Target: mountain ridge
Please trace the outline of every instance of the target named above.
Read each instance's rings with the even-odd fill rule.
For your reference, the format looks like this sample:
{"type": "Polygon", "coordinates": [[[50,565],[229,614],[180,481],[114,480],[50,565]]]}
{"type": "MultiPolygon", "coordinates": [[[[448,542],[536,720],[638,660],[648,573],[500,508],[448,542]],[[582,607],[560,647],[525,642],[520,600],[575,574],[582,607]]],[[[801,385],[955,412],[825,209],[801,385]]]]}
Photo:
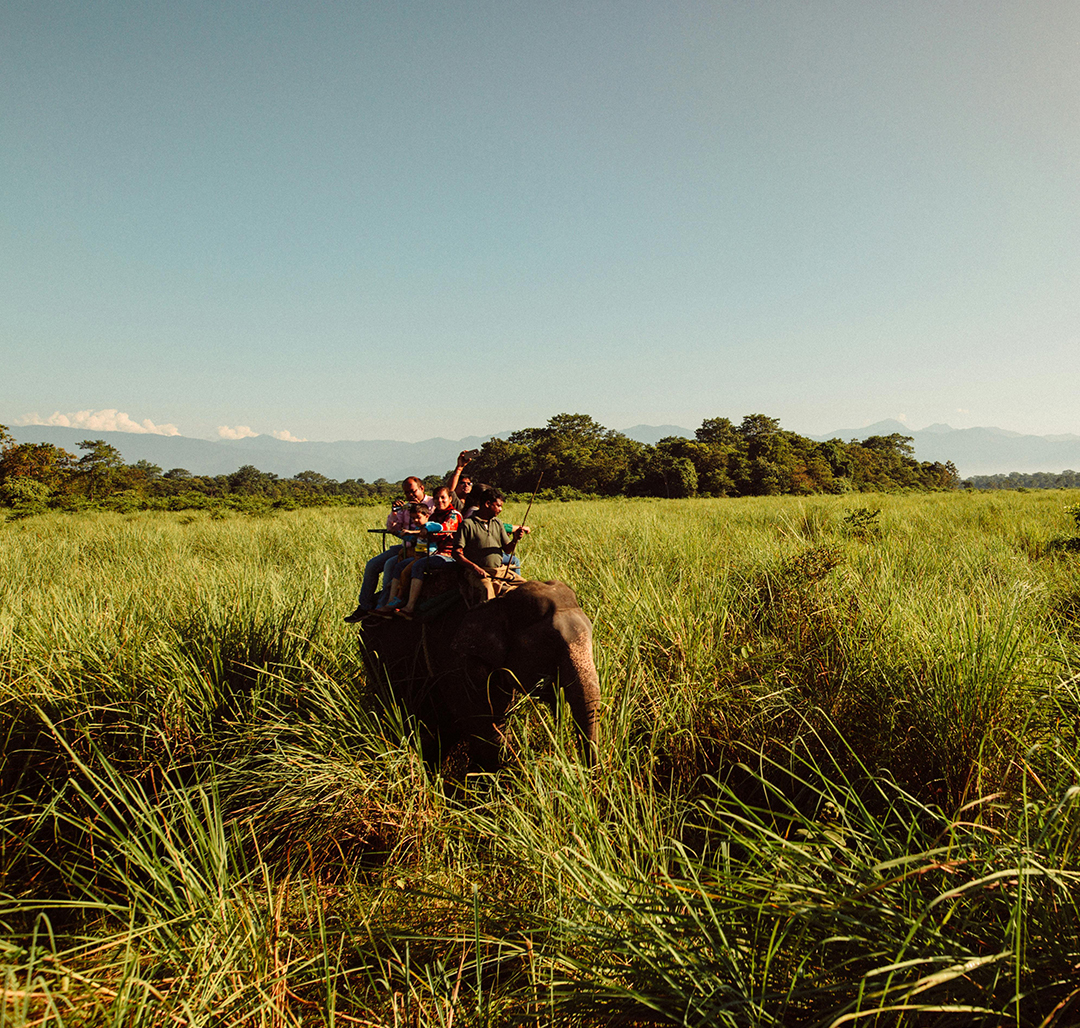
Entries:
{"type": "MultiPolygon", "coordinates": [[[[442,474],[453,467],[458,451],[478,447],[491,438],[506,438],[508,430],[492,436],[469,436],[455,440],[438,437],[411,443],[393,440],[340,440],[329,442],[287,442],[265,434],[238,440],[211,441],[181,436],[99,431],[53,426],[29,425],[9,429],[18,442],[50,442],[77,454],[80,440],[101,438],[118,449],[127,463],[145,460],[166,470],[180,466],[197,475],[227,475],[246,463],[286,478],[311,469],[334,479],[395,480],[411,474],[422,476],[442,474]]],[[[916,456],[921,461],[952,461],[962,476],[1061,471],[1080,468],[1080,435],[1033,436],[995,427],[956,429],[940,422],[917,431],[892,418],[858,428],[841,428],[825,434],[806,436],[818,442],[839,437],[846,441],[896,433],[912,438],[916,456]]],[[[694,431],[680,426],[639,424],[621,431],[630,438],[651,445],[668,436],[694,437],[694,431]]]]}
{"type": "Polygon", "coordinates": [[[247,463],[282,477],[291,477],[302,471],[313,470],[336,480],[361,479],[372,482],[382,478],[393,480],[414,474],[424,476],[443,473],[452,468],[460,451],[479,447],[491,437],[470,436],[456,441],[438,437],[414,443],[390,440],[315,442],[287,442],[263,435],[236,440],[211,441],[179,436],[100,431],[52,426],[17,426],[9,430],[18,442],[49,442],[77,454],[80,441],[100,438],[119,450],[127,464],[145,460],[164,469],[183,468],[194,474],[211,476],[231,473],[247,463]]]}
{"type": "Polygon", "coordinates": [[[838,429],[828,434],[808,436],[818,442],[838,437],[846,441],[896,433],[912,438],[916,457],[921,461],[940,462],[952,461],[962,476],[1044,472],[1058,473],[1080,467],[1080,436],[1033,436],[991,426],[956,429],[940,423],[915,430],[894,419],[888,419],[857,429],[838,429]]]}

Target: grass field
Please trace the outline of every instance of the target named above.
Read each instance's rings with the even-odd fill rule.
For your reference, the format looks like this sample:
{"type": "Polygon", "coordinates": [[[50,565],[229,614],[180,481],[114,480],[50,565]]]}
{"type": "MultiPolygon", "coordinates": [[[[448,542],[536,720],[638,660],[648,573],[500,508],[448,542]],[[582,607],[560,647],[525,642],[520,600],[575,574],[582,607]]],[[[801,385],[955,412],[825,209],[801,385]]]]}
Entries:
{"type": "Polygon", "coordinates": [[[0,525],[0,960],[0,1025],[603,1025],[1077,1024],[1080,1016],[1080,544],[1065,508],[1078,494],[1051,492],[569,503],[534,506],[523,552],[527,577],[568,581],[593,619],[603,700],[600,764],[583,769],[562,725],[524,699],[511,718],[506,769],[452,791],[428,772],[392,711],[381,711],[365,684],[354,631],[344,624],[381,512],[362,509],[298,510],[258,518],[181,513],[46,515],[0,525]]]}

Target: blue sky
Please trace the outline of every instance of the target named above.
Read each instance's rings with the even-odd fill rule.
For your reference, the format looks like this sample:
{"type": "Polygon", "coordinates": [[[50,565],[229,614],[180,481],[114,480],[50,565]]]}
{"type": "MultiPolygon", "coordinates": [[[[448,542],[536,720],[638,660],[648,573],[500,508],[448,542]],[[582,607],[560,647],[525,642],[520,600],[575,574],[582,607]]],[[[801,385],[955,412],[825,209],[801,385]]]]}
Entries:
{"type": "Polygon", "coordinates": [[[1037,434],[1080,432],[1080,3],[1061,2],[660,2],[228,2],[7,0],[0,14],[0,359],[0,422],[61,414],[74,424],[114,421],[208,438],[251,431],[314,439],[458,437],[538,424],[559,411],[581,411],[614,428],[764,412],[807,434],[902,416],[910,424],[993,425],[1037,434]]]}

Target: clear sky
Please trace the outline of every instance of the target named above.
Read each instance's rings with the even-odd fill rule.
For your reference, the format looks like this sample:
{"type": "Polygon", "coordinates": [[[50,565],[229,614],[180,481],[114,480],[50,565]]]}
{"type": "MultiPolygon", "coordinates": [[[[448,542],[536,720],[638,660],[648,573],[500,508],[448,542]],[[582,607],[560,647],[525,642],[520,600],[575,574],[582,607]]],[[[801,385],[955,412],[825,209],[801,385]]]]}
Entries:
{"type": "Polygon", "coordinates": [[[0,26],[0,422],[93,412],[192,436],[276,432],[311,439],[460,437],[537,424],[559,411],[588,413],[613,428],[765,413],[806,434],[901,416],[910,424],[992,425],[1035,434],[1080,432],[1080,8],[1076,0],[738,0],[550,0],[258,0],[5,0],[0,26]]]}

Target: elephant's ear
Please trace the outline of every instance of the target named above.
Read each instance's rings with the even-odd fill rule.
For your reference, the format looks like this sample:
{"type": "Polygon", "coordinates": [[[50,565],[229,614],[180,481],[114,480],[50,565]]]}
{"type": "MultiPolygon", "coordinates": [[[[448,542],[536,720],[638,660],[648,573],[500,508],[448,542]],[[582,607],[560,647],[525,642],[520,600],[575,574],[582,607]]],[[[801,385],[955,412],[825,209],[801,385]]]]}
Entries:
{"type": "Polygon", "coordinates": [[[504,663],[509,647],[509,625],[506,614],[498,600],[491,600],[480,605],[466,614],[454,639],[453,648],[460,658],[478,660],[490,667],[499,667],[504,663]]]}

